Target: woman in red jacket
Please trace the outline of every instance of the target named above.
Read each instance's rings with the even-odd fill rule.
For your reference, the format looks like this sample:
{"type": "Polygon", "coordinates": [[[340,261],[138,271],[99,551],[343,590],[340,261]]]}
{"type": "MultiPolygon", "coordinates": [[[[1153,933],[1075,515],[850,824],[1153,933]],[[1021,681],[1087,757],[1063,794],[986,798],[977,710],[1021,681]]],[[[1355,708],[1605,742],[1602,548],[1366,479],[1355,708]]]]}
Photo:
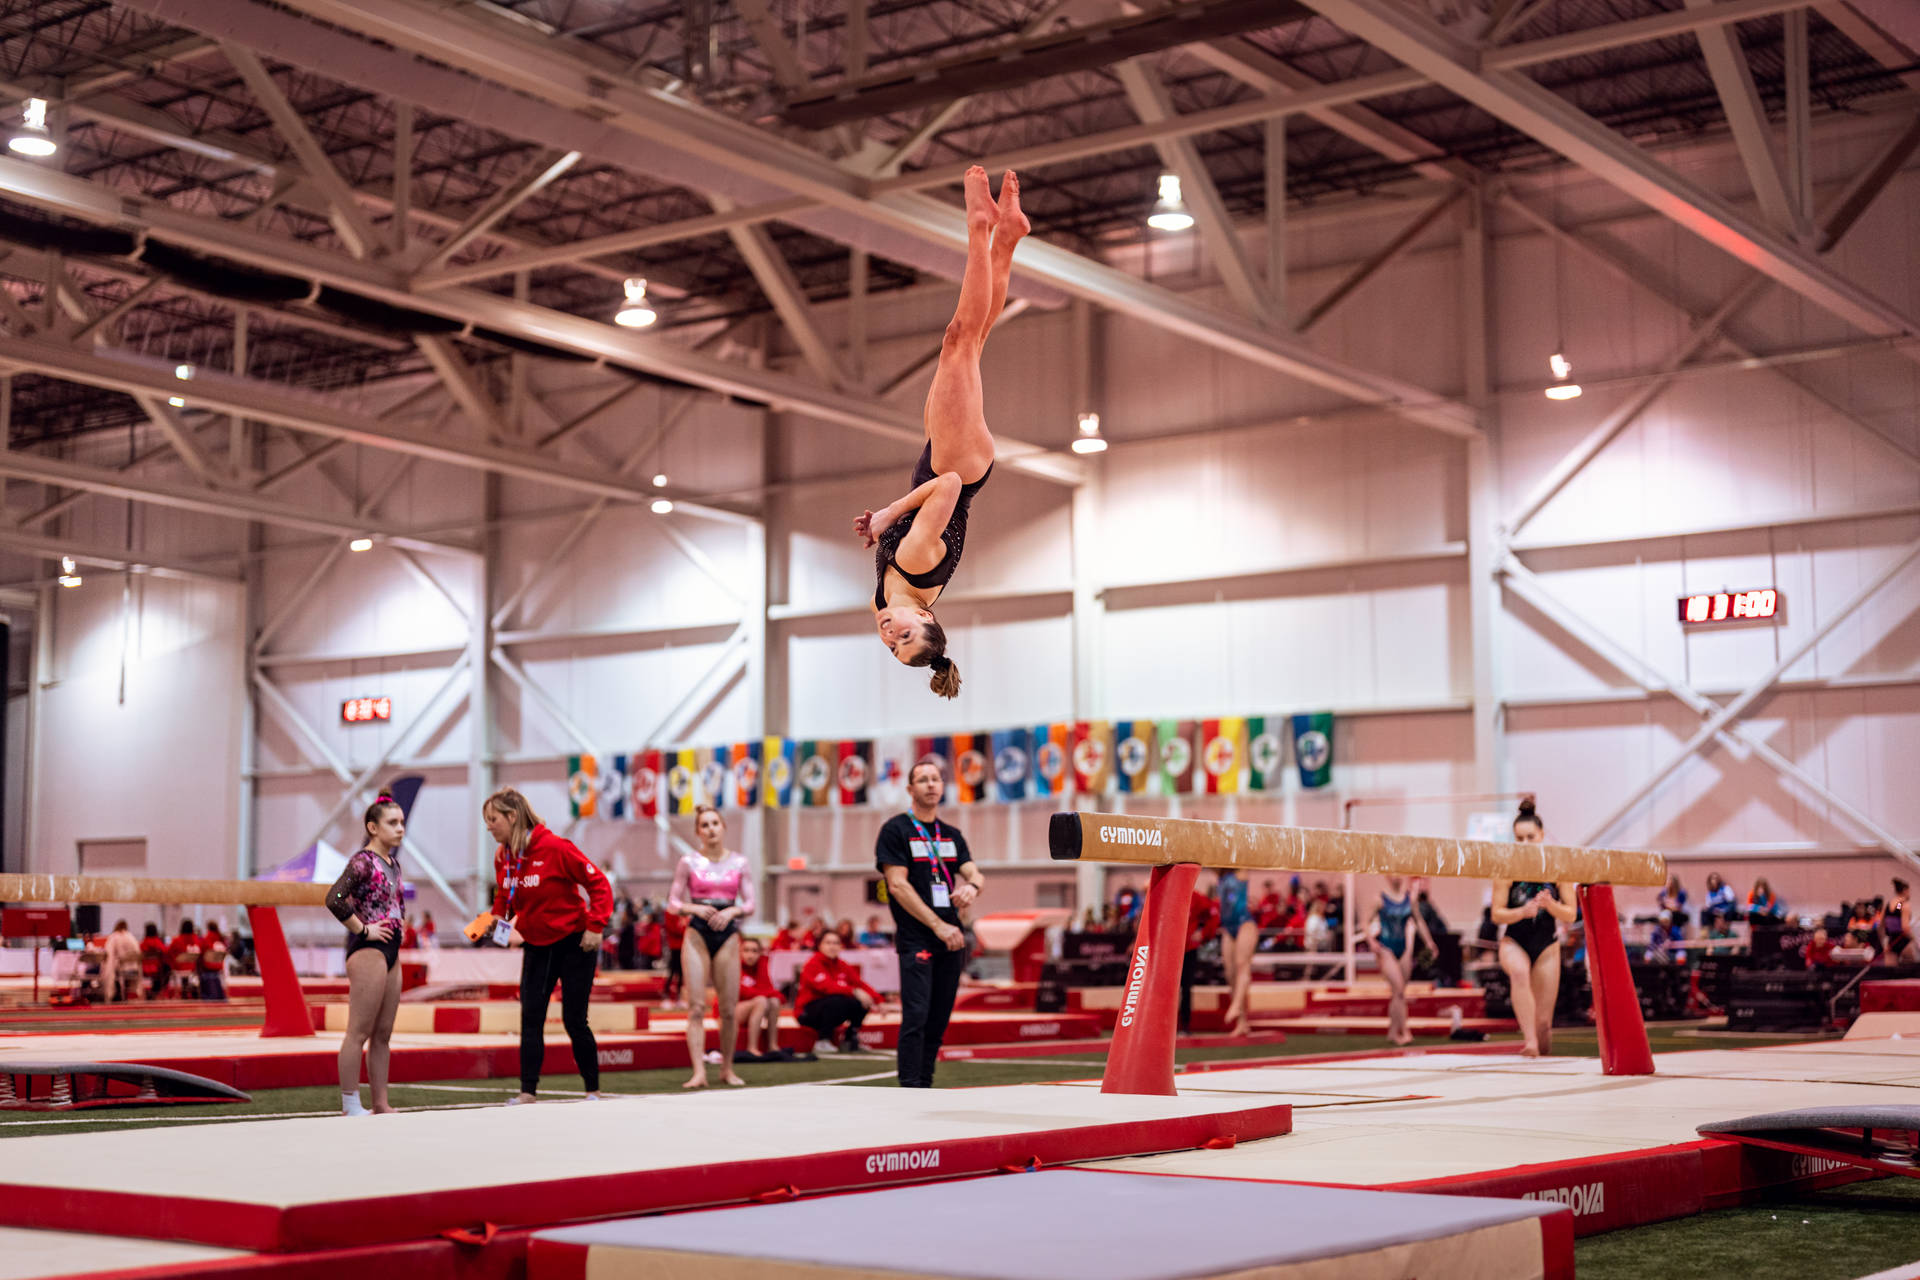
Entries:
{"type": "Polygon", "coordinates": [[[814,1030],[823,1042],[834,1042],[834,1032],[839,1029],[838,1045],[846,1053],[859,1050],[859,1030],[868,1012],[878,1003],[878,993],[862,980],[859,970],[839,959],[843,941],[836,931],[827,931],[819,938],[818,949],[800,973],[796,998],[796,1018],[801,1024],[814,1030]]]}
{"type": "Polygon", "coordinates": [[[741,974],[737,1007],[744,1049],[738,1056],[741,1060],[752,1062],[780,1060],[778,1037],[778,1020],[782,1001],[780,991],[771,981],[768,962],[762,942],[757,937],[743,936],[740,941],[741,974]]]}
{"type": "Polygon", "coordinates": [[[483,803],[483,822],[496,842],[494,918],[511,922],[513,938],[523,946],[521,993],[521,1092],[512,1103],[534,1102],[545,1051],[544,1030],[553,987],[557,979],[562,992],[562,1019],[590,1101],[599,1098],[597,1043],[586,1018],[601,942],[613,909],[612,891],[605,874],[574,845],[544,827],[520,791],[503,787],[483,803]]]}

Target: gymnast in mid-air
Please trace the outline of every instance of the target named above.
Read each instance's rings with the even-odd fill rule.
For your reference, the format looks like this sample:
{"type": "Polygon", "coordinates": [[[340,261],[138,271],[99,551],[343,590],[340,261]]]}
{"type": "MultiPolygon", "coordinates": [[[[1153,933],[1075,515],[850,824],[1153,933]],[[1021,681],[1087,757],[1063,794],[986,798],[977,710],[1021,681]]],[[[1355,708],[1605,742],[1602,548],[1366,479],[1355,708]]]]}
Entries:
{"type": "Polygon", "coordinates": [[[1014,249],[1031,227],[1020,207],[1018,177],[1010,170],[1003,175],[998,202],[993,199],[986,170],[976,165],[963,177],[968,245],[957,309],[945,332],[941,353],[924,409],[927,443],[913,471],[908,493],[879,511],[868,511],[854,521],[854,534],[876,550],[876,588],[872,604],[879,638],[903,665],[932,668],[930,688],[945,699],[957,696],[962,681],[946,652],[947,638],[931,609],[955,571],[963,551],[969,506],[990,475],[996,449],[984,416],[980,359],[984,342],[1004,307],[1014,249]]]}

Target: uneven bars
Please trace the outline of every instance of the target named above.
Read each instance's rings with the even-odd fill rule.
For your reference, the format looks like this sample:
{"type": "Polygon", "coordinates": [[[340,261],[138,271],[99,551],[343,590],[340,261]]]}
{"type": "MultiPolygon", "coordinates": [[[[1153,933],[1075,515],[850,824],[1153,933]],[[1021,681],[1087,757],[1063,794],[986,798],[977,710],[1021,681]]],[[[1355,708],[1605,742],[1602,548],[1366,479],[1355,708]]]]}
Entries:
{"type": "Polygon", "coordinates": [[[1339,873],[1347,872],[1663,887],[1668,882],[1664,857],[1648,851],[1594,849],[1542,844],[1490,842],[1404,835],[1111,814],[1063,812],[1051,816],[1048,845],[1053,860],[1113,862],[1155,866],[1188,863],[1205,867],[1339,873]]]}
{"type": "Polygon", "coordinates": [[[267,881],[178,879],[105,876],[0,874],[0,901],[68,903],[120,902],[131,903],[257,906],[323,906],[329,885],[267,881]]]}

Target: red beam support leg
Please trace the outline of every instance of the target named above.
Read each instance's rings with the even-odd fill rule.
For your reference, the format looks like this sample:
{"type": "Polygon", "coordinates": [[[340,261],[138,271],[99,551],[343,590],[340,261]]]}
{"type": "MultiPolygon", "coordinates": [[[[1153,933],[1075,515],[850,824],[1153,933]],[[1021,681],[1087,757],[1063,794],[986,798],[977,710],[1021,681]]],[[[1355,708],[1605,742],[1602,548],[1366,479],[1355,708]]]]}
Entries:
{"type": "Polygon", "coordinates": [[[1194,863],[1153,867],[1132,951],[1120,1014],[1103,1079],[1102,1093],[1175,1095],[1174,1066],[1181,968],[1185,953],[1189,908],[1199,869],[1194,863]]]}
{"type": "Polygon", "coordinates": [[[1584,885],[1580,891],[1587,945],[1587,957],[1600,1055],[1605,1075],[1651,1075],[1655,1070],[1638,996],[1627,957],[1611,884],[1584,885]]]}
{"type": "Polygon", "coordinates": [[[270,906],[249,906],[247,910],[252,924],[257,962],[263,981],[266,1009],[262,1038],[311,1036],[315,1034],[307,1004],[276,909],[270,906]]]}

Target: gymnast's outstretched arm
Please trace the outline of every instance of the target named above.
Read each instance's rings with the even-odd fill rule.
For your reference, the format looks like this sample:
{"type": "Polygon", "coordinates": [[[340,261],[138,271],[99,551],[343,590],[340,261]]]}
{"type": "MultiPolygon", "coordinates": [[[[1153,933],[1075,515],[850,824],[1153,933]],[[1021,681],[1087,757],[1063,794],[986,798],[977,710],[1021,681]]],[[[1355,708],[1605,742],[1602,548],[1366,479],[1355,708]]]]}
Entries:
{"type": "Polygon", "coordinates": [[[917,522],[915,531],[910,534],[903,548],[913,545],[913,539],[922,527],[932,526],[935,541],[951,516],[962,486],[958,473],[949,473],[935,476],[878,512],[868,511],[854,521],[854,532],[870,548],[879,536],[910,511],[926,508],[929,519],[917,522]]]}

